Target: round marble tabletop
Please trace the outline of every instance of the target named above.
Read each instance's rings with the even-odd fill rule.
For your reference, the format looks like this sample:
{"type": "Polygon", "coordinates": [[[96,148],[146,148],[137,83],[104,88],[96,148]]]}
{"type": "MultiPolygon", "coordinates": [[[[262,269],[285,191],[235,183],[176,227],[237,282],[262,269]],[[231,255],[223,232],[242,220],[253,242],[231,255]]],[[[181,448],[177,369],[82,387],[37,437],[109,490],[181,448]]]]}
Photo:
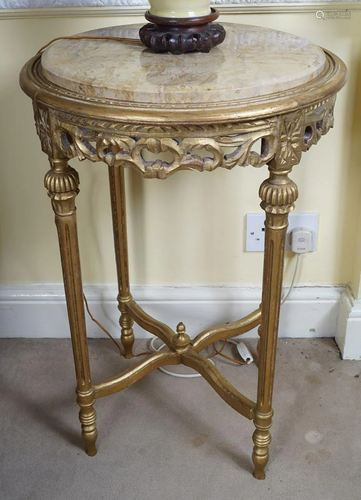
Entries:
{"type": "MultiPolygon", "coordinates": [[[[175,104],[225,102],[263,96],[288,90],[309,82],[316,78],[325,68],[326,58],[323,50],[306,39],[282,32],[259,27],[224,23],[227,33],[226,41],[208,54],[202,53],[194,53],[182,55],[154,54],[144,47],[105,40],[62,40],[55,43],[42,54],[42,71],[47,80],[65,89],[90,96],[134,103],[175,104]]],[[[87,36],[104,36],[138,38],[140,24],[129,26],[118,26],[86,32],[87,36]]]]}
{"type": "Polygon", "coordinates": [[[310,106],[316,106],[336,94],[345,83],[347,71],[344,64],[338,57],[303,38],[279,31],[253,26],[224,23],[227,33],[226,41],[208,53],[190,53],[182,55],[155,54],[139,43],[139,31],[141,25],[116,26],[92,31],[80,34],[85,36],[135,38],[138,43],[130,44],[112,40],[66,39],[59,40],[29,61],[22,70],[21,79],[22,88],[30,97],[52,108],[93,118],[130,123],[185,124],[230,122],[279,115],[310,106]]]}

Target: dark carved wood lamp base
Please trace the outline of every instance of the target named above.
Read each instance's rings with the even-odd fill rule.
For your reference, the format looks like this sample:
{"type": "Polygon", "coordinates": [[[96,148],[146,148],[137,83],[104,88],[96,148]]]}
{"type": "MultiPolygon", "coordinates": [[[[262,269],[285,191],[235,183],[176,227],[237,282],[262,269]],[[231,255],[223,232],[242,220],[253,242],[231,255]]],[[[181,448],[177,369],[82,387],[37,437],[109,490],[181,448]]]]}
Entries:
{"type": "Polygon", "coordinates": [[[169,52],[173,54],[181,54],[195,51],[208,53],[214,47],[220,44],[225,40],[226,32],[224,28],[219,24],[212,23],[220,16],[216,9],[212,9],[210,15],[196,18],[166,18],[154,16],[149,11],[144,15],[150,23],[142,27],[140,31],[140,38],[143,44],[155,52],[169,52]]]}

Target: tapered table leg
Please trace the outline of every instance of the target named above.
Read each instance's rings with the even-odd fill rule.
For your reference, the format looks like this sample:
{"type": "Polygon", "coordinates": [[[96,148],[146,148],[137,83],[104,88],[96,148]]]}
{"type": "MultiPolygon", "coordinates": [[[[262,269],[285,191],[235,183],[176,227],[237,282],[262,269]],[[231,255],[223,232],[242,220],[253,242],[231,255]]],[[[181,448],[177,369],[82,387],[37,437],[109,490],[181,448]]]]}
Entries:
{"type": "Polygon", "coordinates": [[[82,283],[78,243],[75,200],[78,193],[79,180],[77,172],[69,166],[67,160],[63,159],[50,160],[51,168],[45,177],[45,186],[52,201],[58,233],[63,274],[68,313],[77,381],[77,401],[80,407],[79,416],[82,428],[82,434],[88,455],[92,456],[96,454],[96,441],[97,437],[96,422],[96,414],[93,406],[95,401],[94,390],[91,381],[84,309],[82,283]]]}
{"type": "Polygon", "coordinates": [[[113,226],[116,261],[118,280],[118,307],[121,314],[119,322],[121,327],[121,341],[124,348],[125,357],[129,359],[133,357],[132,349],[134,342],[133,321],[124,302],[130,298],[129,268],[128,259],[127,229],[126,218],[125,178],[124,173],[124,166],[109,166],[109,176],[113,226]]]}
{"type": "Polygon", "coordinates": [[[254,477],[258,479],[265,479],[265,468],[269,459],[269,447],[271,440],[270,430],[273,416],[272,403],[279,318],[282,289],[285,244],[288,222],[288,214],[292,210],[297,197],[297,185],[287,177],[290,170],[278,170],[276,162],[272,162],[269,167],[270,176],[261,186],[260,190],[261,204],[266,213],[263,287],[262,303],[261,307],[262,313],[262,320],[260,329],[259,354],[259,367],[257,403],[254,421],[256,429],[253,436],[254,445],[253,460],[255,466],[254,477]]]}

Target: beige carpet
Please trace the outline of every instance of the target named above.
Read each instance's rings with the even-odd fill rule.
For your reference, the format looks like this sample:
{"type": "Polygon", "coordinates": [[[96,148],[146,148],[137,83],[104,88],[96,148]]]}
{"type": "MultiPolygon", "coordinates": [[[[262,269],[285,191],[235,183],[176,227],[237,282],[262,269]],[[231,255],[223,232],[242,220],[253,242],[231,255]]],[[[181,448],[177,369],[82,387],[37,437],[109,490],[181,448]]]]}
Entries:
{"type": "MultiPolygon", "coordinates": [[[[186,380],[175,379],[156,371],[122,393],[97,401],[99,439],[97,456],[91,459],[83,452],[74,393],[74,376],[70,340],[1,340],[0,345],[1,394],[0,457],[1,463],[0,500],[149,500],[263,499],[272,500],[361,500],[361,362],[342,362],[333,340],[280,340],[274,404],[275,410],[271,455],[266,481],[257,481],[252,476],[251,456],[253,424],[228,407],[202,379],[186,380]]],[[[94,381],[119,372],[128,362],[119,358],[110,341],[101,340],[89,342],[94,381]]],[[[246,395],[253,397],[256,389],[256,366],[238,367],[216,359],[217,366],[246,395]]],[[[137,343],[137,350],[145,346],[137,343]]]]}

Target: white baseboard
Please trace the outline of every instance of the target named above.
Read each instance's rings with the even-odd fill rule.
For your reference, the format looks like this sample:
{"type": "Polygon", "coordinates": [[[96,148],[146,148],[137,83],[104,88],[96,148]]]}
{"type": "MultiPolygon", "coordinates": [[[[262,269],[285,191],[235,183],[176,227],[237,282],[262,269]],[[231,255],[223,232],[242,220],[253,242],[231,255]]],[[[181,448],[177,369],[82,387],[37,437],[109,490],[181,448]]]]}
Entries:
{"type": "Polygon", "coordinates": [[[340,349],[343,359],[352,360],[361,360],[361,299],[355,299],[350,288],[346,287],[342,295],[336,333],[336,341],[340,349]]]}
{"type": "MultiPolygon", "coordinates": [[[[135,299],[149,314],[175,328],[178,322],[182,321],[186,324],[189,335],[193,337],[205,328],[229,321],[239,319],[258,307],[261,296],[261,289],[256,287],[217,286],[179,287],[155,286],[133,286],[132,292],[135,299]]],[[[0,286],[0,338],[63,338],[69,336],[69,332],[63,287],[59,284],[31,284],[33,285],[0,286]]],[[[290,298],[282,308],[280,327],[280,336],[291,338],[335,337],[339,306],[344,287],[299,287],[294,290],[290,298]]],[[[84,285],[84,289],[92,313],[114,336],[119,336],[118,314],[116,302],[117,290],[114,284],[84,285]]],[[[104,336],[97,326],[89,319],[88,324],[88,337],[99,338],[104,336]]],[[[135,330],[137,338],[149,338],[149,334],[137,326],[135,330]]],[[[254,330],[245,335],[255,337],[258,333],[254,330]]]]}

